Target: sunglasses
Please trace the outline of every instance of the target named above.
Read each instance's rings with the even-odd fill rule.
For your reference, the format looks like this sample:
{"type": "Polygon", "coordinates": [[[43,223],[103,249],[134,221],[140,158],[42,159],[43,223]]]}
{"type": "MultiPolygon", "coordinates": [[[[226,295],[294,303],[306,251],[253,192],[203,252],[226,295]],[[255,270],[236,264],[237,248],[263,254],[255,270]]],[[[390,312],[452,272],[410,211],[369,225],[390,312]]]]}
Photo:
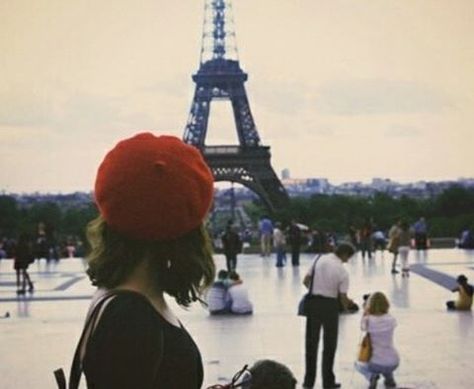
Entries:
{"type": "Polygon", "coordinates": [[[207,389],[226,389],[239,388],[246,389],[250,388],[251,378],[252,380],[252,374],[248,369],[248,365],[245,365],[241,370],[236,373],[229,384],[223,385],[219,384],[208,387],[207,389]]]}

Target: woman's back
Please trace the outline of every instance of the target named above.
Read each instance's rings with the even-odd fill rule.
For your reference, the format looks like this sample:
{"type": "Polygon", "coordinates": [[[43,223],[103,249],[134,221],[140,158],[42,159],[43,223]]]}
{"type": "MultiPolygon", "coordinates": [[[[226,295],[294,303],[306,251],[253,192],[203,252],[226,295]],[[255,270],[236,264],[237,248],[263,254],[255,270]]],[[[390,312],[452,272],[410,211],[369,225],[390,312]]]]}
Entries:
{"type": "Polygon", "coordinates": [[[179,328],[166,321],[153,307],[144,296],[134,292],[121,292],[107,305],[102,314],[98,325],[89,341],[83,363],[85,376],[90,389],[105,389],[111,388],[130,389],[139,388],[143,389],[172,388],[200,388],[203,380],[203,368],[200,354],[198,349],[191,337],[183,327],[179,328]]]}
{"type": "Polygon", "coordinates": [[[364,317],[362,321],[362,329],[368,331],[370,334],[372,346],[372,357],[370,362],[384,366],[393,366],[399,364],[399,356],[397,351],[394,346],[394,331],[397,324],[396,319],[388,313],[381,315],[369,315],[364,317]]]}
{"type": "Polygon", "coordinates": [[[242,283],[238,283],[231,286],[228,290],[229,295],[231,302],[231,310],[233,313],[237,313],[241,314],[246,313],[252,313],[253,309],[252,303],[250,302],[247,289],[242,283]]]}

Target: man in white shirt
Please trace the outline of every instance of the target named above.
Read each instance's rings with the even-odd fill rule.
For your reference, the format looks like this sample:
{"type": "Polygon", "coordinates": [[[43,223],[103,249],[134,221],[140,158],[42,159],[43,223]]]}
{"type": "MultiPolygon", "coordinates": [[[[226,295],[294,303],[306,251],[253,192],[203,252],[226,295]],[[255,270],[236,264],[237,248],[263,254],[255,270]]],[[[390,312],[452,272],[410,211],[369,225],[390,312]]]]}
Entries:
{"type": "Polygon", "coordinates": [[[319,340],[321,328],[323,328],[323,338],[324,346],[323,350],[322,373],[323,389],[335,389],[342,386],[336,381],[333,369],[335,355],[337,346],[339,312],[338,297],[344,307],[347,307],[349,300],[347,296],[349,284],[349,275],[343,264],[349,260],[355,253],[355,247],[349,243],[341,243],[336,247],[335,252],[318,258],[304,278],[303,283],[308,289],[311,285],[311,299],[309,312],[307,317],[305,346],[306,350],[306,367],[303,388],[313,388],[316,380],[316,369],[319,340]]]}

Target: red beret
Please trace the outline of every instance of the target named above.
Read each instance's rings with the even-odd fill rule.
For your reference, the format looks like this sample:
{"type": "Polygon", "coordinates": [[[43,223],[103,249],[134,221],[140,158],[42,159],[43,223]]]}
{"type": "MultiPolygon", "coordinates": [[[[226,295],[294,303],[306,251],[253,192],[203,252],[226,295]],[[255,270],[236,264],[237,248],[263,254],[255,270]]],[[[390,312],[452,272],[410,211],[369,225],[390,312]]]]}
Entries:
{"type": "Polygon", "coordinates": [[[128,139],[120,141],[105,157],[98,170],[95,185],[95,199],[101,214],[110,227],[130,238],[148,240],[166,240],[176,238],[196,228],[201,224],[209,209],[213,198],[213,176],[198,149],[172,136],[155,136],[150,133],[140,133],[128,139]]]}

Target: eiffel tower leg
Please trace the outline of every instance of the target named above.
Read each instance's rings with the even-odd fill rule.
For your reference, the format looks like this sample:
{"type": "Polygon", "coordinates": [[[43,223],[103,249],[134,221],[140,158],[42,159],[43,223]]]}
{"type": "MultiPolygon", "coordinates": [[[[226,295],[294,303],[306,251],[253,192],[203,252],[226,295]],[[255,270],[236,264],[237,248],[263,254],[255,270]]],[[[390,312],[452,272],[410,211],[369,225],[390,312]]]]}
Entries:
{"type": "Polygon", "coordinates": [[[204,148],[204,156],[214,175],[215,181],[228,181],[240,183],[253,191],[259,196],[270,211],[283,208],[288,205],[288,196],[285,190],[272,168],[270,162],[270,155],[268,147],[246,148],[217,146],[204,148]]]}

